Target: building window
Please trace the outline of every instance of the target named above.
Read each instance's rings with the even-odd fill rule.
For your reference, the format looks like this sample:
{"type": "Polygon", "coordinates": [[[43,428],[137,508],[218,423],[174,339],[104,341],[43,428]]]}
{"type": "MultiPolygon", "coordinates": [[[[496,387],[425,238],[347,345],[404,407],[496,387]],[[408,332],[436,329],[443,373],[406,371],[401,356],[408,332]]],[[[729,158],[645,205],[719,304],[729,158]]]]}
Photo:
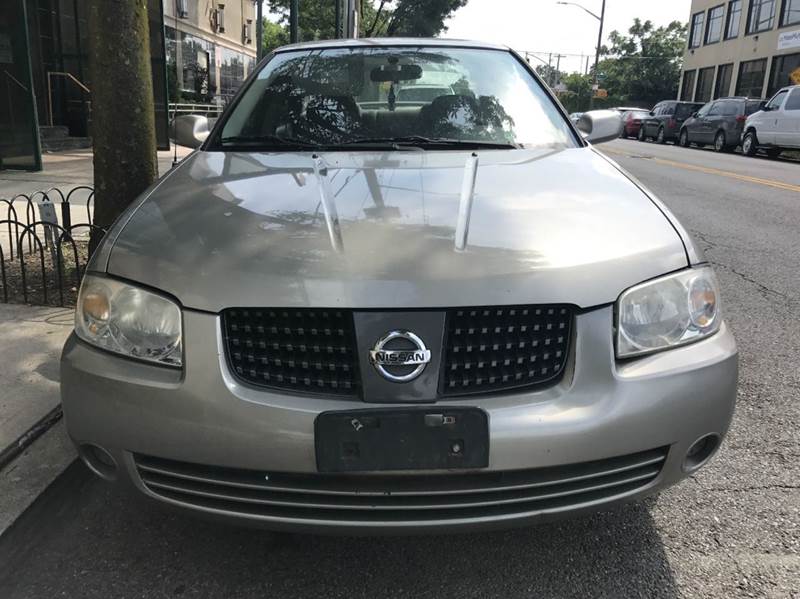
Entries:
{"type": "Polygon", "coordinates": [[[724,13],[724,5],[720,5],[710,9],[708,13],[708,19],[705,40],[705,44],[710,44],[719,42],[721,38],[724,13]]]}
{"type": "Polygon", "coordinates": [[[732,77],[733,65],[731,62],[730,64],[725,64],[718,67],[714,93],[714,99],[728,96],[730,92],[730,86],[732,77]]]}
{"type": "Polygon", "coordinates": [[[773,58],[772,73],[768,91],[768,95],[772,95],[784,86],[800,85],[800,53],[788,55],[780,56],[773,58]]]}
{"type": "Polygon", "coordinates": [[[765,76],[767,64],[767,59],[762,59],[742,62],[740,65],[739,74],[736,87],[736,95],[757,98],[762,97],[765,76]]]}
{"type": "Polygon", "coordinates": [[[784,0],[781,18],[781,26],[785,26],[800,23],[800,0],[784,0]]]}
{"type": "Polygon", "coordinates": [[[699,69],[696,89],[694,97],[694,102],[707,102],[711,100],[714,78],[715,67],[699,69]]]}
{"type": "Polygon", "coordinates": [[[773,29],[775,18],[775,8],[776,0],[751,0],[747,32],[748,34],[757,33],[773,29]]]}
{"type": "Polygon", "coordinates": [[[177,17],[182,18],[188,18],[188,0],[176,0],[176,11],[177,17]]]}
{"type": "Polygon", "coordinates": [[[732,0],[728,6],[728,15],[726,25],[725,39],[729,39],[736,38],[739,34],[741,22],[742,4],[742,0],[732,0]]]}
{"type": "Polygon", "coordinates": [[[216,33],[225,33],[225,4],[219,3],[215,9],[212,14],[212,24],[214,29],[216,33]]]}
{"type": "Polygon", "coordinates": [[[704,12],[693,14],[690,36],[689,48],[697,48],[702,44],[702,40],[704,19],[704,12]]]}
{"type": "Polygon", "coordinates": [[[246,19],[246,21],[243,25],[243,31],[242,40],[243,44],[248,45],[252,43],[252,19],[246,19]]]}
{"type": "Polygon", "coordinates": [[[696,71],[693,70],[689,71],[685,71],[683,77],[683,81],[681,91],[681,100],[686,101],[691,101],[694,91],[694,87],[695,81],[696,71]]]}

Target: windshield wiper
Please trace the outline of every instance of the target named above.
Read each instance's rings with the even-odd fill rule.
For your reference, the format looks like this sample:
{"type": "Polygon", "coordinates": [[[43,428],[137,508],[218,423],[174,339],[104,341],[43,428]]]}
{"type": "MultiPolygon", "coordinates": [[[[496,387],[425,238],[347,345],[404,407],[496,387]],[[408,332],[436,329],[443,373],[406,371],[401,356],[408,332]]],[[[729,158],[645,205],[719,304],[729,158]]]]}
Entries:
{"type": "Polygon", "coordinates": [[[386,144],[392,146],[412,146],[459,147],[475,149],[483,148],[492,149],[517,149],[522,146],[509,142],[503,142],[480,140],[466,140],[451,138],[428,137],[419,135],[410,135],[408,136],[382,137],[369,137],[357,138],[342,142],[338,145],[346,145],[350,146],[365,145],[386,144]]]}
{"type": "Polygon", "coordinates": [[[318,149],[320,145],[300,139],[270,135],[238,135],[223,137],[218,140],[220,146],[258,146],[299,148],[310,149],[318,149]]]}

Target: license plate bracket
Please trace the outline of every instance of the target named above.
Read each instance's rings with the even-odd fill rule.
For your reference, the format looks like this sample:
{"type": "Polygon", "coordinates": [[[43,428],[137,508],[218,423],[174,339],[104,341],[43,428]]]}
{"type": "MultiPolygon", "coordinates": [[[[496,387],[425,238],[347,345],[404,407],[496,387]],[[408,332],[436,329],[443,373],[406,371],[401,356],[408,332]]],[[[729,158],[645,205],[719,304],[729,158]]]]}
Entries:
{"type": "Polygon", "coordinates": [[[407,470],[475,469],[488,467],[489,447],[488,418],[483,410],[476,408],[426,408],[352,410],[320,413],[315,421],[315,446],[318,471],[326,473],[407,470]]]}

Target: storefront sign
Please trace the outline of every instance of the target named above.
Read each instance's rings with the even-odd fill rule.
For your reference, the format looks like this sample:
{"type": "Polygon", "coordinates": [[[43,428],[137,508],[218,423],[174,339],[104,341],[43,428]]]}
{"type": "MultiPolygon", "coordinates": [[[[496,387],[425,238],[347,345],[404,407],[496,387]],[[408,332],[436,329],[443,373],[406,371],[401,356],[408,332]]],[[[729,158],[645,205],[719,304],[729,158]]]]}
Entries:
{"type": "Polygon", "coordinates": [[[794,31],[784,32],[780,33],[778,40],[777,48],[779,51],[789,49],[800,47],[800,30],[796,30],[794,31]]]}

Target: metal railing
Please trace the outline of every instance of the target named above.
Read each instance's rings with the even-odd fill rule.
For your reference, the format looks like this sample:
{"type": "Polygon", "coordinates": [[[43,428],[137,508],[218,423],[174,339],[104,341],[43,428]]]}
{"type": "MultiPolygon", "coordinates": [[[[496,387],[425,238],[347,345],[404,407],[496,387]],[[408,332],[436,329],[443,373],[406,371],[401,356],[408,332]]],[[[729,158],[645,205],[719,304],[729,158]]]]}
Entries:
{"type": "Polygon", "coordinates": [[[78,186],[65,193],[57,188],[26,194],[19,194],[10,199],[0,197],[0,302],[17,302],[64,306],[74,305],[82,276],[90,259],[89,244],[91,237],[105,235],[105,230],[93,224],[93,212],[94,190],[88,186],[78,186]],[[86,222],[73,223],[72,200],[81,197],[86,201],[86,222]],[[5,207],[5,215],[1,212],[5,207]]]}
{"type": "MultiPolygon", "coordinates": [[[[58,76],[63,77],[77,85],[84,93],[91,95],[91,90],[83,83],[70,73],[66,72],[48,71],[47,76],[48,104],[48,124],[53,127],[53,112],[52,89],[52,76],[58,76]]],[[[91,109],[91,101],[86,101],[85,103],[89,109],[89,112],[91,109]]]]}
{"type": "Polygon", "coordinates": [[[223,106],[215,104],[189,103],[168,103],[168,113],[174,116],[193,114],[207,116],[219,116],[223,111],[223,106]]]}

